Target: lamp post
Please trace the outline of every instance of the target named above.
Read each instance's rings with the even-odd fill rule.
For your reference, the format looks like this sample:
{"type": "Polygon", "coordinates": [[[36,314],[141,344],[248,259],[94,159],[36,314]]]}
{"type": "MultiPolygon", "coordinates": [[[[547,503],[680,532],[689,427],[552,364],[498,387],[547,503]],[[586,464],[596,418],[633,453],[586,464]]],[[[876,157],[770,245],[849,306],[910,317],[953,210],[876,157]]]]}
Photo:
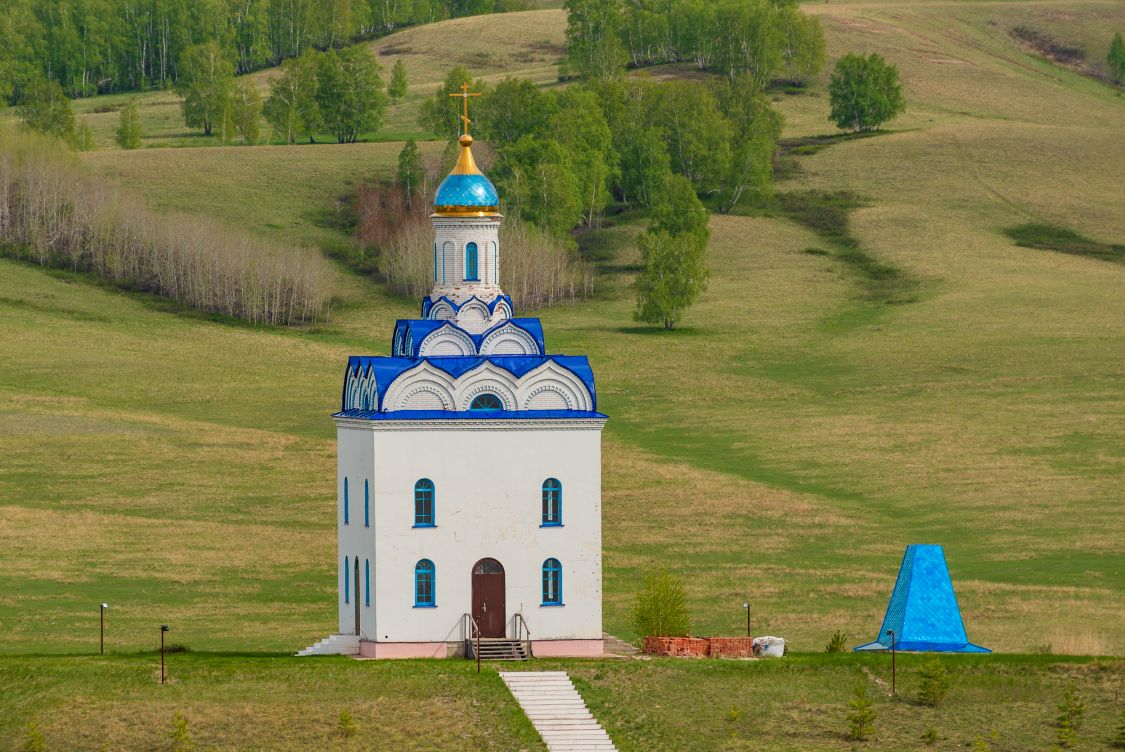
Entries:
{"type": "Polygon", "coordinates": [[[101,603],[99,608],[100,618],[100,654],[104,654],[104,617],[105,611],[108,607],[108,603],[101,603]]]}
{"type": "Polygon", "coordinates": [[[161,636],[161,685],[165,684],[165,633],[170,629],[169,625],[165,624],[160,626],[161,636]]]}
{"type": "Polygon", "coordinates": [[[749,602],[744,602],[743,607],[746,612],[746,636],[751,638],[750,613],[750,606],[749,602]]]}
{"type": "Polygon", "coordinates": [[[895,652],[895,634],[894,630],[888,630],[891,638],[892,671],[892,695],[896,694],[896,675],[895,652]]]}

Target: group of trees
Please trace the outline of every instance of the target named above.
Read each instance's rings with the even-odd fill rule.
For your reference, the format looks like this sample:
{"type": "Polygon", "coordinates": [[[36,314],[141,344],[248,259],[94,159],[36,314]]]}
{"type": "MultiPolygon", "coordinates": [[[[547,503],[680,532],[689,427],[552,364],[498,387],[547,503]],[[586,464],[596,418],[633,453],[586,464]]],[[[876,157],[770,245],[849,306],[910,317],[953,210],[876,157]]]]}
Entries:
{"type": "Polygon", "coordinates": [[[157,294],[187,306],[260,323],[294,324],[326,318],[333,284],[332,268],[324,258],[310,249],[274,246],[198,216],[156,213],[145,208],[139,200],[106,187],[105,183],[88,174],[53,138],[0,127],[0,247],[4,253],[39,264],[87,272],[116,285],[157,294]]]}
{"type": "MultiPolygon", "coordinates": [[[[300,57],[288,59],[282,66],[282,74],[271,82],[270,94],[265,103],[264,114],[272,129],[275,138],[291,144],[301,137],[313,143],[317,133],[329,132],[341,143],[354,143],[362,133],[376,130],[382,122],[388,100],[378,63],[368,51],[358,46],[336,51],[319,52],[307,49],[300,57]]],[[[405,72],[400,61],[395,67],[393,79],[393,94],[404,96],[406,88],[405,72]]]]}
{"type": "Polygon", "coordinates": [[[210,42],[241,73],[280,62],[310,49],[324,50],[342,47],[357,39],[388,33],[403,25],[434,22],[445,18],[523,8],[522,0],[5,0],[0,11],[0,97],[22,102],[28,86],[40,77],[58,82],[69,97],[150,88],[166,88],[181,80],[181,63],[188,48],[210,42]]]}
{"type": "MultiPolygon", "coordinates": [[[[388,102],[379,66],[369,51],[357,46],[322,52],[312,49],[283,62],[281,75],[271,80],[269,96],[264,103],[254,84],[247,78],[235,79],[235,65],[215,42],[208,42],[186,49],[179,66],[180,77],[175,89],[181,96],[185,123],[190,127],[200,128],[207,137],[218,133],[226,143],[237,135],[244,143],[255,143],[259,137],[259,121],[263,114],[273,130],[274,138],[293,144],[299,137],[314,141],[318,133],[330,133],[341,143],[354,143],[361,134],[378,129],[388,102]]],[[[405,71],[396,64],[394,84],[397,93],[405,94],[406,82],[405,71]]]]}
{"type": "Polygon", "coordinates": [[[639,240],[646,268],[638,287],[638,318],[672,327],[706,284],[706,269],[703,258],[708,236],[705,199],[719,211],[728,212],[749,196],[769,195],[773,158],[782,121],[750,74],[708,83],[675,81],[666,83],[618,78],[592,80],[558,92],[546,91],[530,82],[509,78],[492,87],[470,81],[469,72],[455,67],[422,111],[422,127],[451,136],[457,132],[457,117],[447,98],[465,82],[487,92],[474,113],[473,134],[485,140],[498,156],[490,172],[505,202],[505,212],[561,239],[576,227],[595,225],[612,200],[647,211],[652,221],[639,240]]]}
{"type": "Polygon", "coordinates": [[[761,86],[778,77],[800,86],[823,67],[825,60],[825,38],[817,18],[800,13],[796,0],[567,0],[569,61],[575,72],[588,77],[603,78],[617,74],[627,65],[638,67],[669,62],[692,61],[701,68],[717,71],[732,80],[747,75],[761,86]]]}

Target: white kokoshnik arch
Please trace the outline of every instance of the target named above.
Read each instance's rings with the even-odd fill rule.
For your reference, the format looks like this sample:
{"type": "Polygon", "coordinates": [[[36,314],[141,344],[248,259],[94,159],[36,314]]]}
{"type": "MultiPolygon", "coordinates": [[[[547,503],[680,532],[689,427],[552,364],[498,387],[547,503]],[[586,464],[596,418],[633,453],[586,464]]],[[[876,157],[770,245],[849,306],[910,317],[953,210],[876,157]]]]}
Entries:
{"type": "Polygon", "coordinates": [[[551,409],[566,409],[590,412],[594,410],[594,399],[581,379],[572,372],[550,359],[518,378],[505,369],[486,361],[456,379],[426,361],[399,375],[387,389],[383,399],[383,410],[388,411],[419,409],[441,409],[467,411],[474,397],[485,392],[495,393],[504,404],[504,410],[551,409]],[[420,403],[416,396],[421,390],[440,396],[444,408],[414,406],[420,403]]]}

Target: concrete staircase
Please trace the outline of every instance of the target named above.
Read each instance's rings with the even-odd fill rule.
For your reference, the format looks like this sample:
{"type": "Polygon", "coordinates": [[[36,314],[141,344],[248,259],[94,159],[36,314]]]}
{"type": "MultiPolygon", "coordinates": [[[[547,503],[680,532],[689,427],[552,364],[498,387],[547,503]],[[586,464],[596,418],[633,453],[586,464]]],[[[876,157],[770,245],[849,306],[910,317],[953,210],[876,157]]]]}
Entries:
{"type": "Polygon", "coordinates": [[[618,638],[608,633],[603,633],[603,646],[604,654],[609,655],[625,657],[636,655],[641,652],[637,647],[618,638]]]}
{"type": "Polygon", "coordinates": [[[334,634],[296,653],[297,656],[329,655],[357,655],[360,651],[360,637],[353,634],[334,634]]]}
{"type": "Polygon", "coordinates": [[[531,671],[527,672],[500,672],[501,677],[532,722],[551,752],[616,752],[616,748],[608,735],[589,711],[566,672],[531,671]]]}
{"type": "MultiPolygon", "coordinates": [[[[480,660],[527,661],[530,656],[530,648],[529,643],[517,639],[501,638],[481,638],[480,645],[480,660]]],[[[475,659],[476,640],[468,640],[466,654],[471,659],[475,659]]]]}

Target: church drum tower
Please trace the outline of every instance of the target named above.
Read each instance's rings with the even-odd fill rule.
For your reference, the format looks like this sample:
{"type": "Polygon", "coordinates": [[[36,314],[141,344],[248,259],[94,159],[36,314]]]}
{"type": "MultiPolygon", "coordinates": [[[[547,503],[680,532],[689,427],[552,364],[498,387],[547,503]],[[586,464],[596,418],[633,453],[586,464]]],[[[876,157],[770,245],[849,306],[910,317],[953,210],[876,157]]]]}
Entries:
{"type": "Polygon", "coordinates": [[[593,374],[586,357],[547,354],[540,320],[515,317],[512,302],[500,287],[499,199],[495,187],[473,162],[465,86],[465,127],[458,164],[437,190],[434,203],[433,290],[422,300],[420,318],[396,322],[390,357],[351,356],[346,367],[340,411],[333,415],[338,431],[338,581],[340,634],[358,637],[360,654],[376,658],[439,657],[454,654],[472,635],[474,621],[484,638],[528,638],[535,656],[593,656],[602,654],[601,585],[601,434],[606,417],[598,412],[593,374]]]}

